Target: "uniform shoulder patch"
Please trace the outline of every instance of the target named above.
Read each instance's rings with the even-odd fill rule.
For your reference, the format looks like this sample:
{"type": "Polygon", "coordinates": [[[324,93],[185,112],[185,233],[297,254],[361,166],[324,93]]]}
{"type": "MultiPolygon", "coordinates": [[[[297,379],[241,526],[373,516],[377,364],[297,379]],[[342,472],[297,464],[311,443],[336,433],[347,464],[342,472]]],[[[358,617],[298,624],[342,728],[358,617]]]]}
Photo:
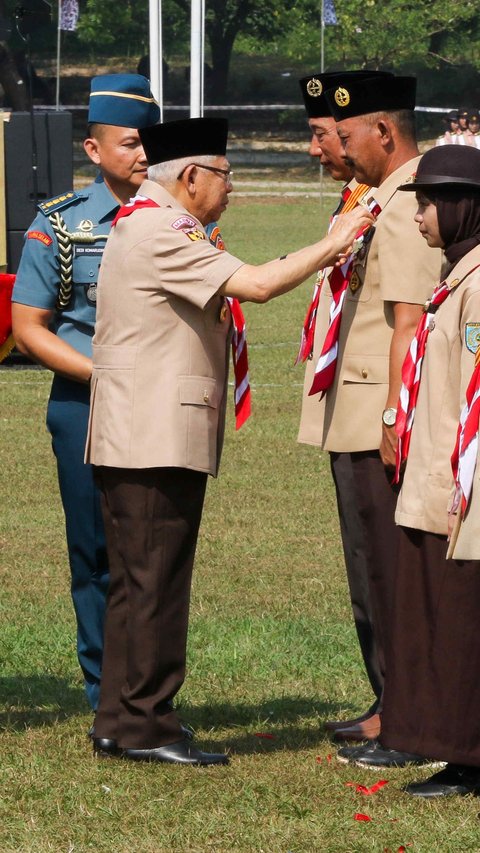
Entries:
{"type": "Polygon", "coordinates": [[[467,323],[465,327],[465,343],[468,350],[474,354],[476,354],[479,348],[480,344],[480,322],[478,323],[467,323]]]}
{"type": "Polygon", "coordinates": [[[176,230],[189,230],[193,228],[197,228],[198,224],[196,220],[191,217],[187,215],[183,215],[178,218],[172,223],[171,222],[171,227],[176,230]]]}
{"type": "Polygon", "coordinates": [[[48,216],[53,213],[68,206],[79,199],[80,197],[75,191],[69,191],[39,204],[38,208],[44,215],[48,216]]]}
{"type": "Polygon", "coordinates": [[[34,239],[39,241],[48,247],[53,243],[52,238],[48,235],[42,232],[36,230],[27,232],[27,239],[34,239]]]}

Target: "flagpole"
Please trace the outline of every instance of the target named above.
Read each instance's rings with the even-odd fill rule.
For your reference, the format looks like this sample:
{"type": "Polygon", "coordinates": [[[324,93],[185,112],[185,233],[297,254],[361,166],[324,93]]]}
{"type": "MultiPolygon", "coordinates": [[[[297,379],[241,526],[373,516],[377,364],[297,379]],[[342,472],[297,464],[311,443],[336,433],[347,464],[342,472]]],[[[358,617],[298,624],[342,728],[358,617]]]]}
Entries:
{"type": "Polygon", "coordinates": [[[192,0],[191,5],[191,50],[190,73],[190,117],[199,117],[203,116],[204,106],[204,29],[205,7],[205,0],[192,0]]]}
{"type": "MultiPolygon", "coordinates": [[[[325,23],[324,4],[324,0],[320,0],[321,6],[320,24],[321,26],[321,72],[323,75],[324,69],[325,60],[324,53],[324,37],[325,23]]],[[[324,171],[322,165],[319,160],[320,166],[320,201],[321,207],[323,204],[324,182],[324,171]]]]}
{"type": "Polygon", "coordinates": [[[57,38],[57,45],[56,68],[56,110],[59,111],[60,97],[60,64],[61,42],[61,24],[62,4],[62,0],[58,0],[58,15],[57,38]]]}
{"type": "Polygon", "coordinates": [[[150,81],[152,94],[158,100],[160,111],[160,122],[163,122],[163,82],[162,41],[162,5],[161,0],[149,0],[149,49],[150,71],[150,81]]]}

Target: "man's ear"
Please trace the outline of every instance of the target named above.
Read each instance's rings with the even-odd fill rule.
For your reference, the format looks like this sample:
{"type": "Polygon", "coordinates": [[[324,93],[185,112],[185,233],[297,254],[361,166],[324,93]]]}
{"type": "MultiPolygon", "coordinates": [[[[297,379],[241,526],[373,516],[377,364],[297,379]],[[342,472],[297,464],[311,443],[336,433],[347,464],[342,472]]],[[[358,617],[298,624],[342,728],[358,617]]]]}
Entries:
{"type": "Polygon", "coordinates": [[[99,149],[99,143],[97,139],[93,137],[88,137],[90,138],[85,139],[83,145],[84,145],[84,149],[87,155],[95,165],[100,165],[101,161],[99,149]]]}
{"type": "Polygon", "coordinates": [[[390,144],[393,140],[392,128],[389,122],[383,119],[382,119],[377,122],[377,128],[379,135],[381,144],[385,147],[390,144]]]}
{"type": "Polygon", "coordinates": [[[190,164],[184,171],[181,179],[184,186],[186,190],[190,196],[194,196],[196,193],[196,185],[197,169],[194,164],[190,164]]]}

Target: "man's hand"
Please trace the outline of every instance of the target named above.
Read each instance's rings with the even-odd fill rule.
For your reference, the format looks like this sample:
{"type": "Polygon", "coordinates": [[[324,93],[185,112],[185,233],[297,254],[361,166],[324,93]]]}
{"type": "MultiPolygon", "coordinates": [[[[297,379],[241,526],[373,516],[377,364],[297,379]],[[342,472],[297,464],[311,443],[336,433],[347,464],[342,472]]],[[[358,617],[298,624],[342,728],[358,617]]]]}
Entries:
{"type": "Polygon", "coordinates": [[[396,462],[396,450],[398,442],[398,438],[396,434],[394,425],[389,427],[382,423],[382,437],[379,450],[381,460],[385,467],[391,468],[395,468],[396,462]]]}

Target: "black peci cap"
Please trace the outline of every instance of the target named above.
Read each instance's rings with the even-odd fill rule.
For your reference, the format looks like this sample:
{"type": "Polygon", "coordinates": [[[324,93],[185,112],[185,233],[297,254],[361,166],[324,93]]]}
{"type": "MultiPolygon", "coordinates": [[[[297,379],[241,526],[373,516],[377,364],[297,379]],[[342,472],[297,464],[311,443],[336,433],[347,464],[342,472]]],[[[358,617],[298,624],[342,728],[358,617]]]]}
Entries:
{"type": "Polygon", "coordinates": [[[314,73],[300,79],[299,83],[307,114],[309,118],[315,118],[331,116],[331,111],[325,97],[325,91],[329,89],[335,88],[344,82],[350,79],[355,80],[363,79],[374,76],[394,76],[389,72],[374,71],[362,70],[351,70],[353,71],[333,72],[320,72],[314,73]]]}
{"type": "Polygon", "coordinates": [[[398,189],[404,191],[412,191],[433,189],[438,187],[449,188],[462,187],[480,190],[480,149],[469,146],[462,146],[451,144],[430,149],[422,157],[419,163],[416,175],[413,181],[399,186],[398,189]]]}
{"type": "Polygon", "coordinates": [[[346,78],[334,88],[327,90],[325,97],[335,120],[340,121],[344,119],[376,112],[403,110],[414,110],[415,106],[416,86],[416,77],[390,76],[370,77],[359,80],[350,80],[346,78]]]}
{"type": "Polygon", "coordinates": [[[193,118],[167,122],[138,130],[149,166],[172,160],[193,156],[212,155],[224,156],[226,152],[228,133],[228,120],[223,118],[207,118],[193,118]]]}

